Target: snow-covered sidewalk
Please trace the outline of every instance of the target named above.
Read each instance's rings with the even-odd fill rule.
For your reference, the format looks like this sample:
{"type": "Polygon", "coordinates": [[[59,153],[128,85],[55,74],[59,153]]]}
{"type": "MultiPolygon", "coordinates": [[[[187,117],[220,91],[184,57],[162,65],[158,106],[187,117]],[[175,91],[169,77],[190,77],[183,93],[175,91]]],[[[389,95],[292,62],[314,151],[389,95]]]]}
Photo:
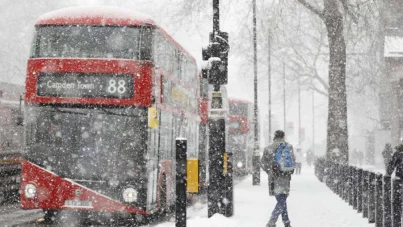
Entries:
{"type": "MultiPolygon", "coordinates": [[[[291,223],[293,227],[359,227],[374,226],[374,224],[368,224],[368,219],[361,218],[363,214],[359,213],[342,200],[315,177],[313,168],[308,168],[303,166],[301,175],[293,175],[291,189],[291,193],[288,199],[288,207],[291,223]]],[[[187,227],[263,227],[265,226],[276,203],[275,198],[268,195],[268,188],[267,175],[262,171],[260,186],[252,186],[252,178],[249,176],[235,186],[234,198],[235,202],[235,213],[233,217],[227,218],[220,215],[216,215],[211,218],[207,218],[207,204],[196,204],[188,209],[188,216],[187,227]]],[[[175,227],[174,219],[170,222],[168,222],[157,225],[157,227],[175,227]]],[[[277,223],[277,227],[283,227],[280,217],[277,223]]]]}

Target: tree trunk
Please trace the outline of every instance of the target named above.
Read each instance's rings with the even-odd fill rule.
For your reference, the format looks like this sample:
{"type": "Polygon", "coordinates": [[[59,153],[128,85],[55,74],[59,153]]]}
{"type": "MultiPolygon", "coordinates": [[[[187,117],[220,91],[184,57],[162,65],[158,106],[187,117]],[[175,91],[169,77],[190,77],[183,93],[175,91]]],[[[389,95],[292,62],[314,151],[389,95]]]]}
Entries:
{"type": "Polygon", "coordinates": [[[329,46],[329,51],[330,55],[329,60],[329,75],[328,106],[327,139],[327,150],[326,155],[329,161],[330,160],[344,164],[348,164],[348,138],[347,115],[346,83],[346,47],[343,30],[343,16],[338,7],[338,1],[332,0],[324,0],[324,22],[327,30],[329,46]]]}

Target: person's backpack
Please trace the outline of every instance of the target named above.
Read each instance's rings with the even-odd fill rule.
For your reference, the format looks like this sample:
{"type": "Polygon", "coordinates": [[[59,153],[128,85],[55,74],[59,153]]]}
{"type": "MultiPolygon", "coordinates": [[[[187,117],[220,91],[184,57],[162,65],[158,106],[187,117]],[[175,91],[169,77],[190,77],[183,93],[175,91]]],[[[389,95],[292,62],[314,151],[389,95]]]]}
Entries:
{"type": "Polygon", "coordinates": [[[295,161],[292,155],[292,150],[293,150],[292,146],[286,143],[281,143],[278,147],[275,152],[274,160],[277,165],[278,170],[281,172],[291,173],[294,171],[295,165],[295,161]]]}

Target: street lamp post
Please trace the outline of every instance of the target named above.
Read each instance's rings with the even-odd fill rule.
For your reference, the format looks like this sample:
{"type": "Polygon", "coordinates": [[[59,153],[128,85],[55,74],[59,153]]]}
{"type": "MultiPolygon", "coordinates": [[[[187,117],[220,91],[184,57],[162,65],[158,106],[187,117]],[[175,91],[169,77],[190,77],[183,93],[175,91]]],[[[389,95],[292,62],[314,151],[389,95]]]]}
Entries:
{"type": "Polygon", "coordinates": [[[286,132],[286,90],[285,85],[286,87],[286,82],[285,77],[286,79],[285,70],[285,64],[283,61],[283,111],[284,123],[283,121],[284,132],[286,132]]]}
{"type": "Polygon", "coordinates": [[[312,85],[312,151],[314,155],[315,153],[315,100],[314,95],[313,82],[312,85]]]}
{"type": "Polygon", "coordinates": [[[299,118],[298,123],[298,145],[300,149],[301,146],[301,84],[299,76],[298,79],[298,120],[299,118]]]}
{"type": "Polygon", "coordinates": [[[258,118],[257,112],[258,108],[257,107],[257,45],[256,24],[256,0],[253,0],[253,39],[254,61],[254,119],[253,117],[254,123],[254,146],[253,161],[252,159],[253,165],[253,175],[252,184],[255,185],[260,185],[260,156],[258,140],[258,121],[257,116],[258,118]]]}
{"type": "Polygon", "coordinates": [[[268,128],[269,140],[268,144],[270,144],[272,141],[272,136],[271,131],[272,133],[271,116],[271,94],[271,36],[270,31],[269,29],[268,42],[268,109],[268,128]]]}

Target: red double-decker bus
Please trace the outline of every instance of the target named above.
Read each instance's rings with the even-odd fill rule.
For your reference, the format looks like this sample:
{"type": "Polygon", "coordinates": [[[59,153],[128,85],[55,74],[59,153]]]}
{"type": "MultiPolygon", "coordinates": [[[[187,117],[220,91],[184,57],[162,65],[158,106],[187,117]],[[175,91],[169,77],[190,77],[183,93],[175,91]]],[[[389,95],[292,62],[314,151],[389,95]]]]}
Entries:
{"type": "Polygon", "coordinates": [[[109,212],[139,218],[170,207],[175,203],[175,165],[175,137],[182,136],[188,138],[188,157],[197,157],[199,150],[199,76],[195,59],[150,18],[131,10],[109,7],[75,7],[54,11],[43,15],[37,20],[31,54],[28,61],[25,98],[26,104],[25,118],[26,146],[22,163],[21,188],[21,208],[26,209],[44,209],[46,220],[51,220],[61,210],[76,210],[88,212],[109,212]]]}
{"type": "Polygon", "coordinates": [[[245,100],[229,98],[229,112],[227,121],[228,127],[228,147],[227,149],[233,153],[233,164],[234,174],[237,176],[241,176],[250,173],[252,170],[253,141],[253,107],[253,103],[245,100]]]}

